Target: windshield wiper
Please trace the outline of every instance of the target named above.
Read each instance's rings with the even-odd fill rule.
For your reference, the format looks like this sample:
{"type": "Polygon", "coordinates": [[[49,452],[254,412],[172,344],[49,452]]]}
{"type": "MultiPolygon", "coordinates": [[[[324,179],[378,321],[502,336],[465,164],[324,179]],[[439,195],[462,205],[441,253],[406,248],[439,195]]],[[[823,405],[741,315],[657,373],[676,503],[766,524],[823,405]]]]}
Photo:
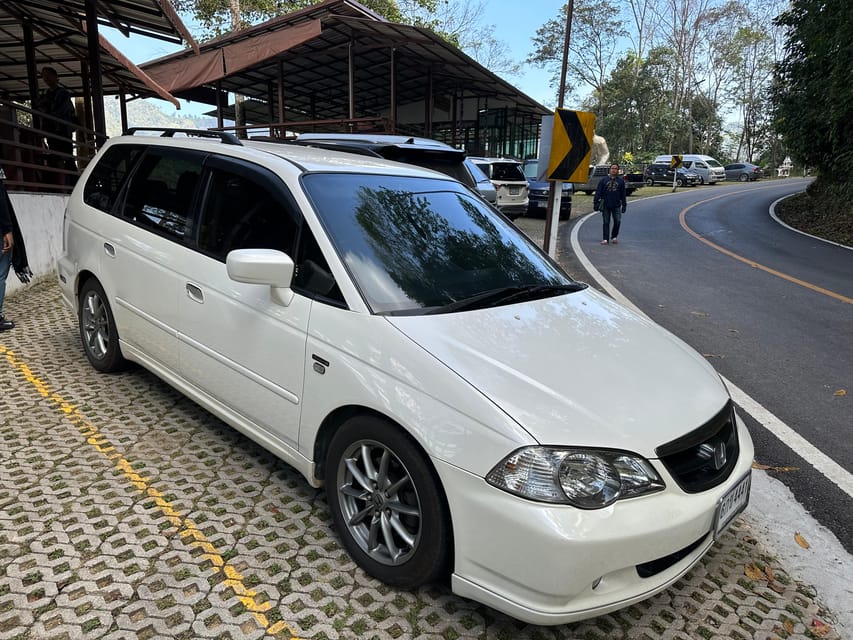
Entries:
{"type": "Polygon", "coordinates": [[[540,284],[503,287],[479,293],[427,311],[426,314],[434,314],[493,307],[514,302],[543,298],[585,289],[588,285],[578,282],[568,284],[540,284]]]}

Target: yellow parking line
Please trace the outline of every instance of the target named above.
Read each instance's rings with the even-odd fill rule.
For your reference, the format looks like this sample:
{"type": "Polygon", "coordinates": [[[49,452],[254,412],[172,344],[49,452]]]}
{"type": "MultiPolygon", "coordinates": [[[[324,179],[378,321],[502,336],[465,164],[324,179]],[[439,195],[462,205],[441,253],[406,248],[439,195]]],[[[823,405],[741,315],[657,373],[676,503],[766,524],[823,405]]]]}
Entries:
{"type": "Polygon", "coordinates": [[[252,612],[258,624],[272,635],[285,631],[290,634],[292,640],[299,640],[285,622],[281,621],[271,624],[265,613],[272,607],[270,602],[258,602],[256,592],[246,587],[241,574],[224,560],[222,556],[193,522],[181,514],[148,479],[135,472],[131,464],[109,441],[103,434],[78,411],[77,407],[50,390],[49,386],[33,374],[28,365],[17,357],[12,351],[0,344],[0,353],[38,392],[41,396],[51,401],[81,434],[87,442],[113,464],[138,491],[151,497],[159,509],[178,531],[179,536],[186,545],[202,549],[200,560],[209,560],[216,572],[222,571],[226,577],[224,584],[232,589],[246,609],[252,612]]]}
{"type": "Polygon", "coordinates": [[[693,237],[714,249],[745,264],[790,282],[848,304],[853,304],[853,299],[786,274],[739,255],[712,242],[689,227],[686,222],[686,214],[693,208],[720,198],[730,196],[741,192],[728,192],[695,203],[682,210],[679,215],[679,221],[682,228],[693,237]]]}

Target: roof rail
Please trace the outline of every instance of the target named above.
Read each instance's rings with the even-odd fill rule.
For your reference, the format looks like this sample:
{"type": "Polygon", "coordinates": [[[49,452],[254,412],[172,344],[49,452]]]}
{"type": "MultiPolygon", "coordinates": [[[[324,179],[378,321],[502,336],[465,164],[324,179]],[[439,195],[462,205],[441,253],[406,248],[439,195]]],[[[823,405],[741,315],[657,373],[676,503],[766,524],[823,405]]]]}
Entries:
{"type": "Polygon", "coordinates": [[[160,137],[174,137],[174,133],[183,133],[189,137],[195,137],[218,138],[225,144],[243,146],[242,142],[233,134],[229,132],[212,131],[200,129],[179,128],[157,127],[131,127],[124,131],[124,135],[134,135],[138,132],[145,131],[158,131],[162,132],[160,137]]]}

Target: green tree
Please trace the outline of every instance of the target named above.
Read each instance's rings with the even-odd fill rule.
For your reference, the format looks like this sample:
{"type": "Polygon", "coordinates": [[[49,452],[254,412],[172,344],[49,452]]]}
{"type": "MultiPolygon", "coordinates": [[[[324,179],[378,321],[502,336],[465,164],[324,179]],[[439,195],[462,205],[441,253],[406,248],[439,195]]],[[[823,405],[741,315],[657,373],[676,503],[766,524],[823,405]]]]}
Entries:
{"type": "Polygon", "coordinates": [[[619,158],[629,151],[639,162],[650,162],[657,154],[672,151],[668,143],[674,137],[674,129],[680,125],[680,119],[672,109],[669,97],[672,89],[671,61],[673,52],[669,49],[661,47],[651,50],[645,60],[638,61],[632,51],[618,62],[605,84],[600,95],[590,98],[586,108],[591,108],[593,103],[598,103],[601,112],[596,121],[596,132],[607,139],[612,158],[619,158]]]}
{"type": "Polygon", "coordinates": [[[853,170],[853,85],[850,81],[850,63],[853,58],[853,17],[848,0],[793,0],[790,9],[779,16],[776,23],[788,29],[785,57],[777,64],[772,98],[775,109],[775,124],[795,158],[816,169],[823,175],[832,175],[834,180],[850,183],[853,170]]]}

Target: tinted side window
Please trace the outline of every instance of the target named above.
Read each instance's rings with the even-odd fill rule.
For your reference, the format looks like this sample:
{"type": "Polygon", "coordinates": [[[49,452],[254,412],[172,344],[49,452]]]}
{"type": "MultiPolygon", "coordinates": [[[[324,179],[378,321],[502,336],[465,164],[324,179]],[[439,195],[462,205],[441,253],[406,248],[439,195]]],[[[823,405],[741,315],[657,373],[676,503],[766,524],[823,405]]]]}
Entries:
{"type": "Polygon", "coordinates": [[[165,148],[149,148],[132,177],[126,195],[123,216],[142,226],[182,240],[192,229],[191,206],[205,157],[203,153],[165,148]]]}
{"type": "Polygon", "coordinates": [[[103,211],[108,213],[112,212],[121,191],[133,166],[142,154],[143,147],[135,145],[116,145],[106,150],[101,157],[95,159],[97,163],[84,186],[83,198],[84,202],[103,211]]]}
{"type": "Polygon", "coordinates": [[[231,250],[246,248],[263,248],[276,249],[293,256],[297,227],[288,207],[277,194],[266,185],[264,180],[223,168],[211,168],[209,184],[199,230],[198,246],[202,251],[224,262],[227,255],[231,250]]]}

